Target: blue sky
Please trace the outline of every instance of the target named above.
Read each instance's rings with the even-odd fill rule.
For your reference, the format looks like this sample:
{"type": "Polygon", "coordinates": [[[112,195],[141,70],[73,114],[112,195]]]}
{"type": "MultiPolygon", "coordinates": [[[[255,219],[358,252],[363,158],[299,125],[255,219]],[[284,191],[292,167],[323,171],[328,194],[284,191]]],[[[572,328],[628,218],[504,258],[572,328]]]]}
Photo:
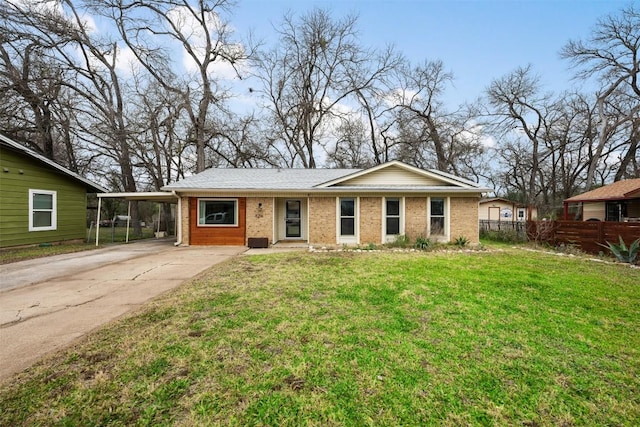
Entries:
{"type": "Polygon", "coordinates": [[[559,50],[570,39],[587,38],[599,18],[618,11],[631,3],[619,0],[527,0],[523,1],[511,0],[394,0],[240,0],[230,20],[240,38],[251,28],[256,37],[271,43],[273,39],[273,25],[277,25],[286,11],[300,15],[316,6],[330,10],[337,17],[352,13],[357,13],[362,44],[369,47],[383,47],[390,43],[414,62],[440,59],[455,76],[454,87],[447,92],[447,102],[451,108],[466,100],[471,101],[481,94],[494,78],[500,77],[520,66],[531,64],[540,77],[546,89],[557,92],[576,84],[571,81],[572,72],[567,61],[559,59],[559,50]]]}

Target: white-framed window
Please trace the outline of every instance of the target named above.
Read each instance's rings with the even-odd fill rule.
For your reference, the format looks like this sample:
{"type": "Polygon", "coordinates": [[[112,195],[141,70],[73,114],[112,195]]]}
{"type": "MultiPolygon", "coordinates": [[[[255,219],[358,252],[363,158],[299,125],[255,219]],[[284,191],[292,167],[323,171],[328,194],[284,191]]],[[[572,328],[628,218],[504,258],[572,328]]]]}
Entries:
{"type": "Polygon", "coordinates": [[[229,227],[238,226],[238,199],[198,199],[198,226],[205,227],[229,227]]]}
{"type": "Polygon", "coordinates": [[[337,235],[338,243],[347,244],[358,244],[358,197],[339,197],[337,200],[337,235]]]}
{"type": "Polygon", "coordinates": [[[356,236],[356,202],[355,198],[340,198],[340,230],[339,232],[341,236],[356,236]]]}
{"type": "Polygon", "coordinates": [[[445,198],[430,197],[430,235],[437,236],[445,236],[445,230],[446,220],[445,211],[446,213],[445,204],[445,198]]]}
{"type": "Polygon", "coordinates": [[[383,204],[384,212],[384,228],[383,232],[387,241],[393,241],[399,235],[404,234],[404,217],[403,219],[404,204],[402,198],[394,198],[390,197],[388,198],[384,198],[384,206],[383,204]]]}
{"type": "Polygon", "coordinates": [[[29,189],[29,231],[40,231],[57,230],[57,191],[29,189]]]}

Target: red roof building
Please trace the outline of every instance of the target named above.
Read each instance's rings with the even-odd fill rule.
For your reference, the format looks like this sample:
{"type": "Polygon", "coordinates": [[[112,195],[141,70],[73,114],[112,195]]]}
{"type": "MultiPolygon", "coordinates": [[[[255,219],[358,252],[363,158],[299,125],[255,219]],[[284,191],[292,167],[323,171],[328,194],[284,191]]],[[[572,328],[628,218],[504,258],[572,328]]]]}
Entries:
{"type": "Polygon", "coordinates": [[[624,222],[635,221],[640,221],[640,178],[635,179],[623,180],[583,193],[564,200],[564,219],[612,221],[624,222]]]}

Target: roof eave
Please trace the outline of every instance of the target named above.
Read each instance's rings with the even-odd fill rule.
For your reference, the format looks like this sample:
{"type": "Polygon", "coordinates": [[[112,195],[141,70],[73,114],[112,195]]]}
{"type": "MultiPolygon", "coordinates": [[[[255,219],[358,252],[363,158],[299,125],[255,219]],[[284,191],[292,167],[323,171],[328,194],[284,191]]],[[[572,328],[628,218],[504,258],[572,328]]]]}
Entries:
{"type": "Polygon", "coordinates": [[[105,193],[101,193],[97,195],[100,198],[119,198],[131,201],[150,201],[159,202],[174,203],[178,200],[178,196],[172,192],[164,192],[123,192],[105,193]]]}
{"type": "Polygon", "coordinates": [[[418,174],[422,176],[441,180],[450,184],[461,186],[466,186],[472,188],[476,188],[476,184],[458,177],[439,171],[431,170],[424,170],[397,160],[394,160],[381,164],[346,175],[317,185],[316,188],[328,188],[352,179],[372,173],[389,167],[396,166],[407,171],[418,174]]]}
{"type": "Polygon", "coordinates": [[[88,190],[92,190],[92,192],[101,193],[107,192],[108,190],[97,184],[62,166],[40,154],[12,140],[4,135],[0,134],[0,141],[4,143],[8,147],[22,153],[63,173],[70,178],[77,180],[84,184],[88,190]]]}
{"type": "Polygon", "coordinates": [[[615,201],[630,200],[634,200],[640,198],[640,195],[634,197],[619,196],[600,198],[577,199],[571,198],[564,200],[564,203],[597,202],[615,201]]]}
{"type": "Polygon", "coordinates": [[[486,193],[494,190],[487,188],[442,187],[426,187],[418,188],[390,187],[380,188],[382,187],[363,188],[339,187],[317,188],[292,189],[290,188],[271,189],[255,188],[177,188],[163,187],[162,189],[176,192],[177,193],[210,193],[215,192],[227,194],[234,193],[245,193],[249,192],[270,194],[273,193],[293,193],[310,194],[333,193],[361,193],[365,194],[378,193],[408,193],[413,194],[436,193],[462,193],[466,194],[470,193],[475,194],[486,193]]]}

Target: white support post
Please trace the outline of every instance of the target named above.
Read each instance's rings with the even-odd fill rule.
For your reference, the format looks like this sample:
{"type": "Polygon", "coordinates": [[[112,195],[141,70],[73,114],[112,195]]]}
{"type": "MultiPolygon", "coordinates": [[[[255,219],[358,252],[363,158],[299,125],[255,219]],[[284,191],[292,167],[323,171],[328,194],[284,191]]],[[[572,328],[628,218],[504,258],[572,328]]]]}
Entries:
{"type": "MultiPolygon", "coordinates": [[[[177,212],[174,212],[175,223],[174,224],[174,228],[176,236],[176,242],[179,233],[178,232],[178,217],[177,212]]],[[[170,207],[172,206],[171,204],[170,207]]]]}
{"type": "Polygon", "coordinates": [[[129,241],[129,231],[130,227],[131,211],[131,202],[129,199],[128,205],[127,220],[126,239],[126,243],[130,242],[129,241]]]}
{"type": "Polygon", "coordinates": [[[182,244],[182,198],[180,197],[173,191],[174,196],[176,196],[178,201],[177,208],[177,212],[175,213],[176,219],[176,241],[173,245],[178,246],[182,244]]]}
{"type": "Polygon", "coordinates": [[[160,232],[161,216],[161,212],[162,204],[160,203],[158,203],[158,224],[157,229],[156,238],[159,238],[160,232]]]}
{"type": "Polygon", "coordinates": [[[101,211],[101,202],[102,198],[98,196],[98,209],[96,225],[96,244],[94,245],[98,246],[99,244],[99,231],[100,227],[101,211]]]}

